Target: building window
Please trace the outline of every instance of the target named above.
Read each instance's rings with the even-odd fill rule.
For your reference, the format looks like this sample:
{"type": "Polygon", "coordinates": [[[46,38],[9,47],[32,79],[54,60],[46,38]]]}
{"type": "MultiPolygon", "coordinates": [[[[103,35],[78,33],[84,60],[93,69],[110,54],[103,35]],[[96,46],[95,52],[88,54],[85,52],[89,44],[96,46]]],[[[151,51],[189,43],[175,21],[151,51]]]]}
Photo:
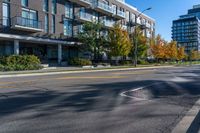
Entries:
{"type": "Polygon", "coordinates": [[[44,29],[45,27],[45,32],[48,33],[49,31],[49,18],[48,14],[45,14],[45,23],[44,21],[45,26],[44,29]]]}
{"type": "Polygon", "coordinates": [[[2,14],[3,19],[3,23],[2,21],[3,26],[9,26],[10,24],[10,7],[9,3],[5,3],[10,1],[6,0],[8,1],[2,3],[4,4],[2,5],[3,7],[2,8],[2,12],[3,16],[2,14]]]}
{"type": "Polygon", "coordinates": [[[38,14],[37,16],[37,11],[32,10],[24,8],[22,8],[22,17],[21,22],[23,26],[25,26],[37,28],[39,27],[38,16],[37,18],[38,14]]]}
{"type": "Polygon", "coordinates": [[[28,0],[21,0],[21,4],[22,6],[27,7],[28,5],[28,0]]]}
{"type": "Polygon", "coordinates": [[[43,11],[48,12],[49,7],[48,2],[49,4],[48,0],[43,0],[43,11]]]}
{"type": "Polygon", "coordinates": [[[52,14],[56,14],[57,13],[57,9],[56,5],[57,1],[56,0],[52,0],[52,14]]]}
{"type": "Polygon", "coordinates": [[[65,17],[72,18],[73,18],[73,7],[72,3],[66,2],[65,5],[65,17]]]}
{"type": "Polygon", "coordinates": [[[37,11],[32,10],[24,8],[22,8],[22,17],[25,18],[33,20],[38,20],[37,13],[37,11]]]}
{"type": "Polygon", "coordinates": [[[52,15],[52,16],[51,20],[52,18],[51,23],[51,33],[55,33],[55,15],[52,15]]]}
{"type": "Polygon", "coordinates": [[[72,36],[72,21],[70,21],[66,19],[65,21],[64,19],[64,35],[67,36],[72,36]]]}

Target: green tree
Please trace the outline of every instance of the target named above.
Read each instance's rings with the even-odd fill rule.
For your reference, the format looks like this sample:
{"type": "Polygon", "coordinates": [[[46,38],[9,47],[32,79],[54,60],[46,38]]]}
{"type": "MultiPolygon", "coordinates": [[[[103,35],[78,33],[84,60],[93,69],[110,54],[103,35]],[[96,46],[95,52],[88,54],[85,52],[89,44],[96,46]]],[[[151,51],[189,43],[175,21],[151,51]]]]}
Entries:
{"type": "Polygon", "coordinates": [[[101,23],[97,22],[86,22],[88,23],[84,23],[83,26],[82,32],[79,33],[78,36],[79,39],[83,44],[81,48],[82,50],[90,52],[94,55],[93,59],[95,60],[99,57],[100,51],[102,47],[101,41],[102,42],[103,42],[103,38],[100,33],[102,30],[103,25],[101,23]]]}
{"type": "Polygon", "coordinates": [[[128,56],[130,52],[132,47],[131,44],[129,36],[127,31],[123,30],[120,25],[116,24],[116,26],[115,24],[112,30],[111,29],[109,34],[110,50],[110,55],[113,56],[128,56]]]}
{"type": "Polygon", "coordinates": [[[147,38],[143,35],[143,31],[139,28],[141,27],[137,27],[136,32],[137,33],[133,33],[133,45],[132,49],[133,48],[132,50],[133,52],[136,45],[134,40],[136,39],[137,47],[137,56],[139,59],[144,58],[147,56],[147,51],[149,47],[148,48],[147,42],[147,38]]]}

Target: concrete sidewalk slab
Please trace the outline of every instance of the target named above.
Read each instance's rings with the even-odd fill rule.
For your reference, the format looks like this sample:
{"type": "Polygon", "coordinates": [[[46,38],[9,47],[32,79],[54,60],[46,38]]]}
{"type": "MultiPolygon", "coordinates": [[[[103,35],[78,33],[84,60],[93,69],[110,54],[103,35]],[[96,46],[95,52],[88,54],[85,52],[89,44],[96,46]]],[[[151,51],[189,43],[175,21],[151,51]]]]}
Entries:
{"type": "Polygon", "coordinates": [[[167,68],[176,67],[174,66],[155,66],[153,67],[148,67],[132,68],[113,68],[97,69],[78,69],[68,70],[48,71],[37,71],[39,72],[35,71],[34,72],[32,71],[27,72],[23,73],[21,72],[9,73],[4,75],[0,75],[0,78],[5,78],[16,77],[20,77],[37,76],[53,75],[62,74],[66,74],[77,73],[81,73],[98,72],[115,71],[133,70],[144,70],[160,68],[167,68]]]}

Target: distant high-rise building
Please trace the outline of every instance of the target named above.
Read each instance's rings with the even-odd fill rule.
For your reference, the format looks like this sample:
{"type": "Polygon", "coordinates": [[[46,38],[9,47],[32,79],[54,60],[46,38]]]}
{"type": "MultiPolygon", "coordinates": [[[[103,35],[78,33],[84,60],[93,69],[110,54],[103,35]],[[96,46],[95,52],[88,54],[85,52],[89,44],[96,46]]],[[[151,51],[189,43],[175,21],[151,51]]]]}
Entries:
{"type": "Polygon", "coordinates": [[[177,41],[179,47],[182,46],[186,47],[185,48],[185,52],[188,53],[192,50],[195,50],[200,51],[200,5],[194,5],[192,9],[189,9],[187,14],[185,15],[181,15],[179,18],[179,19],[173,21],[172,32],[172,39],[175,41],[177,41]]]}

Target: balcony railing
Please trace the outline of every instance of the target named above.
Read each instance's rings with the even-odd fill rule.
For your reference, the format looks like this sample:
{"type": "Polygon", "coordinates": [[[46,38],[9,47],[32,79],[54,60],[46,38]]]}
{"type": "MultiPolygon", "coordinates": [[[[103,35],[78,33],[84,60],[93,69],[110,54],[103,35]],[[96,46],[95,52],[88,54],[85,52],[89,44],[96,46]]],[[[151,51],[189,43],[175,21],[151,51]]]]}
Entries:
{"type": "Polygon", "coordinates": [[[12,28],[25,29],[35,31],[42,31],[42,22],[40,21],[27,18],[19,17],[16,17],[12,18],[12,28]]]}
{"type": "Polygon", "coordinates": [[[103,20],[103,22],[104,26],[109,27],[110,27],[110,28],[114,26],[115,22],[113,21],[103,20]]]}
{"type": "Polygon", "coordinates": [[[125,12],[118,10],[117,11],[117,15],[123,18],[126,18],[125,13],[125,12]]]}
{"type": "Polygon", "coordinates": [[[85,6],[92,5],[92,1],[94,0],[70,0],[68,1],[74,2],[83,6],[85,6]]]}
{"type": "Polygon", "coordinates": [[[83,28],[82,25],[79,26],[73,29],[73,35],[74,37],[78,37],[79,34],[83,32],[83,28]]]}
{"type": "Polygon", "coordinates": [[[92,0],[80,0],[80,1],[90,4],[92,4],[92,0]]]}
{"type": "Polygon", "coordinates": [[[128,26],[126,25],[122,25],[122,29],[125,30],[129,29],[128,28],[128,26]]]}
{"type": "Polygon", "coordinates": [[[80,11],[77,15],[78,18],[84,21],[88,21],[91,22],[92,21],[92,17],[94,17],[90,14],[85,12],[80,11]]]}
{"type": "Polygon", "coordinates": [[[95,3],[95,7],[107,12],[113,14],[114,12],[113,13],[113,8],[110,6],[104,3],[98,1],[98,2],[95,3]]]}

